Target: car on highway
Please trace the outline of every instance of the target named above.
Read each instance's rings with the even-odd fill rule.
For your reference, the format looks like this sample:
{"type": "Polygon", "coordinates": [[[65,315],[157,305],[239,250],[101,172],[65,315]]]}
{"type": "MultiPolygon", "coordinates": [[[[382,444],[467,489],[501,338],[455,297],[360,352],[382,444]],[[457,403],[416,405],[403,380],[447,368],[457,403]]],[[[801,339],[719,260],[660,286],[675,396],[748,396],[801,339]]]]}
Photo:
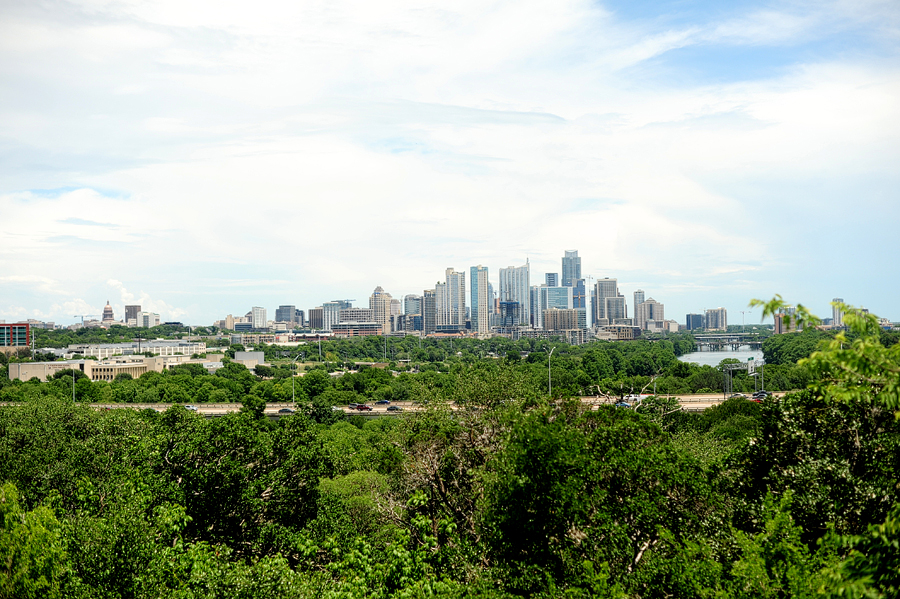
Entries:
{"type": "Polygon", "coordinates": [[[375,405],[389,405],[391,402],[389,400],[383,399],[375,402],[375,405]]]}
{"type": "Polygon", "coordinates": [[[631,408],[631,404],[630,404],[626,402],[619,402],[615,404],[615,407],[620,408],[631,408]]]}
{"type": "Polygon", "coordinates": [[[729,399],[736,398],[745,398],[746,400],[747,396],[745,394],[739,393],[734,393],[728,396],[729,399]]]}
{"type": "Polygon", "coordinates": [[[186,410],[193,411],[198,411],[198,407],[194,405],[184,405],[184,407],[186,410]]]}
{"type": "Polygon", "coordinates": [[[364,404],[358,404],[355,408],[359,411],[372,411],[372,407],[364,404]]]}
{"type": "Polygon", "coordinates": [[[294,410],[290,408],[283,408],[279,410],[278,411],[279,414],[290,414],[294,413],[294,410]]]}
{"type": "Polygon", "coordinates": [[[396,412],[403,411],[403,407],[397,406],[392,405],[387,408],[387,412],[388,411],[396,412]]]}
{"type": "Polygon", "coordinates": [[[355,409],[357,408],[359,404],[355,403],[351,403],[347,405],[349,409],[355,409]]]}
{"type": "Polygon", "coordinates": [[[772,394],[764,390],[761,390],[754,393],[753,392],[752,398],[755,399],[764,399],[772,394]]]}

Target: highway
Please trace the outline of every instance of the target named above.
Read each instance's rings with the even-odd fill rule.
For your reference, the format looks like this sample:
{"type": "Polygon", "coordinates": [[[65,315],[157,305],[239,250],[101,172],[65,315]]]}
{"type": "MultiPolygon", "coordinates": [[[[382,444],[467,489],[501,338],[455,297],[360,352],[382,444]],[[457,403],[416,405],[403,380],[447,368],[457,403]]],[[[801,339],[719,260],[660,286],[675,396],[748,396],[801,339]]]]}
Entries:
{"type": "MultiPolygon", "coordinates": [[[[344,413],[348,415],[358,414],[367,417],[393,416],[422,410],[423,408],[411,402],[395,402],[390,405],[401,407],[403,411],[387,411],[388,405],[371,405],[373,411],[362,411],[352,410],[346,406],[339,406],[344,413]]],[[[722,403],[724,399],[722,394],[697,394],[679,396],[679,402],[683,409],[690,411],[702,411],[708,408],[722,403]]],[[[218,417],[230,412],[238,412],[243,405],[235,402],[225,404],[197,404],[197,413],[209,417],[218,417]]],[[[110,409],[153,409],[159,411],[166,411],[172,404],[90,404],[94,408],[99,410],[110,409]]],[[[580,397],[581,401],[595,409],[601,405],[610,405],[620,400],[591,396],[580,397]]],[[[280,417],[279,410],[286,408],[293,408],[290,402],[267,404],[265,411],[266,416],[274,418],[280,417]]],[[[780,396],[784,394],[779,392],[774,394],[780,396]]]]}

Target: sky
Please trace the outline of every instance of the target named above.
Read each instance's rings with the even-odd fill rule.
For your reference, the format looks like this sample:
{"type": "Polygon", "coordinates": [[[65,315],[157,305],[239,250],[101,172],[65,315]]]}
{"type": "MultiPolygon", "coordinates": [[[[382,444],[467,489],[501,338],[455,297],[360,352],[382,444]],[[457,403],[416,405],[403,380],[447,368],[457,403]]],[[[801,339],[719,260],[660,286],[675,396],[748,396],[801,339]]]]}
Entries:
{"type": "Polygon", "coordinates": [[[126,304],[137,303],[166,319],[201,325],[263,305],[271,316],[281,303],[307,309],[336,298],[364,306],[376,285],[398,298],[433,287],[447,269],[486,265],[496,287],[499,268],[530,263],[532,284],[559,270],[564,250],[578,249],[585,277],[616,277],[629,305],[635,288],[665,304],[666,316],[683,323],[685,313],[726,306],[731,324],[759,322],[748,301],[778,294],[828,317],[833,297],[900,321],[900,283],[896,265],[900,208],[900,5],[896,0],[742,2],[529,0],[464,2],[229,1],[6,0],[0,4],[0,320],[35,318],[69,324],[100,313],[108,300],[120,319],[126,304]]]}

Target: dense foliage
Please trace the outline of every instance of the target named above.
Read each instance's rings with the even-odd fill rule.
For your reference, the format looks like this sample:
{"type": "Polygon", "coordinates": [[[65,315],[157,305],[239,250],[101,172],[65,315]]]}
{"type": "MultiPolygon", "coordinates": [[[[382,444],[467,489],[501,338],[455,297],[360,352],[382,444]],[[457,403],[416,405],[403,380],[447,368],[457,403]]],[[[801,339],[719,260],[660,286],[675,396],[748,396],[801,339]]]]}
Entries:
{"type": "Polygon", "coordinates": [[[404,597],[896,597],[900,586],[900,423],[900,345],[884,346],[870,318],[847,311],[855,334],[830,336],[803,362],[772,367],[805,372],[805,389],[759,404],[735,398],[702,413],[683,412],[672,398],[652,397],[633,409],[589,405],[567,398],[591,386],[615,390],[654,379],[690,387],[708,371],[679,362],[665,343],[597,344],[552,357],[554,397],[546,395],[547,354],[534,347],[526,357],[507,351],[497,359],[447,362],[415,374],[371,368],[334,378],[320,367],[294,380],[303,410],[275,421],[261,417],[258,406],[288,396],[292,380],[275,372],[259,376],[232,362],[212,377],[193,367],[106,384],[75,377],[77,401],[73,403],[70,372],[46,383],[7,384],[1,394],[18,405],[0,408],[0,597],[404,597]],[[132,401],[150,396],[175,402],[215,401],[224,394],[247,409],[209,420],[175,405],[165,410],[93,410],[85,400],[132,401]],[[357,397],[417,400],[425,409],[396,418],[334,418],[330,403],[357,397]]]}

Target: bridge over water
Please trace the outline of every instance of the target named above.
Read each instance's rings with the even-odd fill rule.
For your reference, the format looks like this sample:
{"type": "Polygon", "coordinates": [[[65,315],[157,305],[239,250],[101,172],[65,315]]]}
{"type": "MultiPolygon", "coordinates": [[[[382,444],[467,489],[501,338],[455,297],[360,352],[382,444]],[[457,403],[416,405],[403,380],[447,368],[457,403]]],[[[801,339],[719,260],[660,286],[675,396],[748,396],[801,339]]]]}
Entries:
{"type": "Polygon", "coordinates": [[[752,349],[761,349],[762,343],[762,339],[758,333],[723,333],[721,334],[700,334],[694,335],[695,343],[698,351],[716,351],[730,349],[737,352],[742,346],[748,346],[752,349]]]}

